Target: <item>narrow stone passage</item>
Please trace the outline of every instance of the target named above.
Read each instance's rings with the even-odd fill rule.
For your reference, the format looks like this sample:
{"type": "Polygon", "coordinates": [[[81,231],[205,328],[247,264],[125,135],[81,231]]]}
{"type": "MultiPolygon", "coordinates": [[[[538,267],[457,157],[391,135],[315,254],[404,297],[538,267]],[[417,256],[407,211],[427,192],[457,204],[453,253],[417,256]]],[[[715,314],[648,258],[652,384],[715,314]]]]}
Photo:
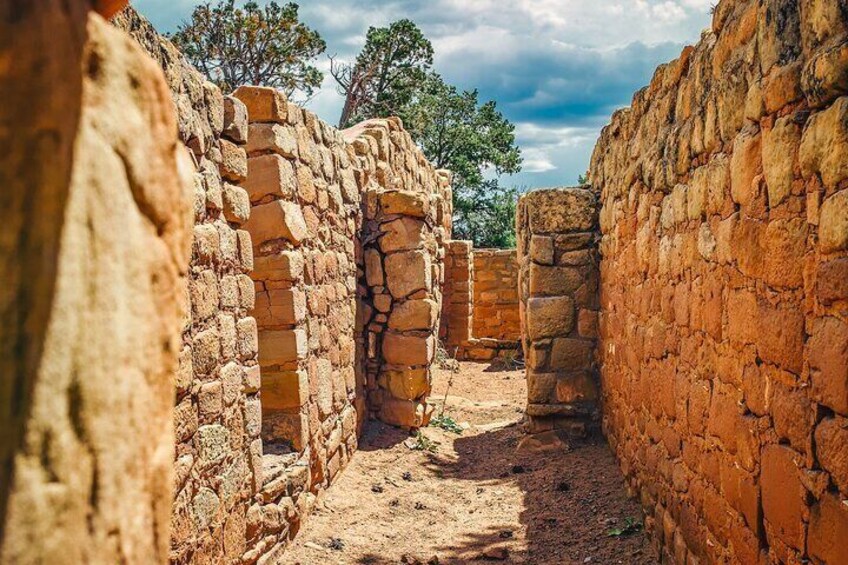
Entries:
{"type": "MultiPolygon", "coordinates": [[[[607,445],[599,438],[582,445],[518,446],[523,436],[520,426],[526,401],[526,384],[523,370],[507,370],[487,364],[462,363],[451,387],[445,413],[466,429],[459,435],[431,425],[421,431],[435,451],[410,449],[421,442],[396,429],[375,422],[365,429],[357,456],[328,491],[321,495],[315,509],[284,556],[284,563],[308,565],[325,563],[354,564],[442,563],[447,564],[486,562],[544,564],[594,563],[599,564],[655,564],[646,536],[641,532],[620,536],[610,536],[611,530],[624,529],[628,518],[642,519],[638,504],[626,496],[623,478],[607,445]]],[[[435,370],[433,396],[437,415],[445,398],[450,371],[435,370]]]]}

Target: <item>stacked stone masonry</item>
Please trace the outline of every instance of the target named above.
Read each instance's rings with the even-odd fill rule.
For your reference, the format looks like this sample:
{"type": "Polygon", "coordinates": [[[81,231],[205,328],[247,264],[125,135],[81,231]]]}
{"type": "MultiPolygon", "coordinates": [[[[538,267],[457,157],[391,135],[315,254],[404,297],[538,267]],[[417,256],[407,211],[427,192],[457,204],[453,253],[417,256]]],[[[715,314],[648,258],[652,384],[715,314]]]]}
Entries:
{"type": "Polygon", "coordinates": [[[365,356],[369,411],[384,422],[408,428],[417,428],[428,424],[431,410],[425,401],[430,392],[431,366],[435,358],[442,301],[445,248],[451,235],[452,197],[449,172],[434,169],[396,118],[385,120],[370,120],[344,132],[358,159],[357,179],[363,199],[363,229],[360,235],[361,263],[358,294],[360,298],[358,333],[365,356]]]}
{"type": "Polygon", "coordinates": [[[598,334],[598,267],[597,240],[598,203],[595,194],[586,188],[540,190],[524,194],[519,201],[516,214],[519,273],[518,282],[521,304],[522,344],[525,358],[528,392],[528,432],[539,433],[558,430],[573,436],[585,436],[598,419],[598,375],[595,352],[598,334]]]}
{"type": "Polygon", "coordinates": [[[520,348],[520,320],[518,298],[518,267],[515,250],[473,249],[472,241],[451,241],[447,247],[445,287],[445,298],[442,313],[441,338],[450,356],[460,359],[483,361],[503,357],[513,357],[520,348]]]}
{"type": "Polygon", "coordinates": [[[617,112],[602,134],[592,160],[590,180],[602,199],[601,339],[604,427],[633,489],[647,510],[647,523],[664,560],[671,563],[848,563],[848,291],[848,10],[842,1],[724,1],[716,7],[712,29],[676,60],[658,69],[650,86],[636,93],[631,107],[617,112]]]}
{"type": "Polygon", "coordinates": [[[194,160],[194,237],[188,297],[191,313],[185,322],[175,409],[175,489],[170,558],[173,563],[276,563],[320,491],[326,488],[355,452],[360,426],[369,413],[394,424],[415,428],[426,423],[430,375],[441,304],[444,247],[450,235],[450,177],[429,165],[397,120],[374,121],[342,134],[268,88],[243,87],[228,97],[189,66],[175,48],[130,8],[115,19],[115,24],[126,31],[162,66],[176,110],[179,134],[194,160]],[[376,255],[385,280],[378,284],[368,276],[376,255]]]}

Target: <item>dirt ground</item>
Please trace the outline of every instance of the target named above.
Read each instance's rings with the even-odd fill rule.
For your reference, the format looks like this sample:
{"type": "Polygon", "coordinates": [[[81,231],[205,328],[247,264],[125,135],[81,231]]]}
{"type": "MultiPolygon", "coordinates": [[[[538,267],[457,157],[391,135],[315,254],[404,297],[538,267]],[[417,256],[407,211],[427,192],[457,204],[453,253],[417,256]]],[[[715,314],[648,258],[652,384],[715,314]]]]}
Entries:
{"type": "MultiPolygon", "coordinates": [[[[523,435],[520,426],[526,394],[523,370],[503,371],[484,364],[462,363],[450,390],[445,413],[466,428],[459,434],[431,426],[420,431],[429,442],[411,440],[408,434],[375,422],[367,428],[354,459],[336,482],[321,498],[285,556],[286,564],[459,564],[484,562],[538,564],[616,564],[639,565],[656,563],[644,532],[612,536],[610,531],[623,528],[629,518],[642,522],[638,505],[626,497],[623,480],[610,450],[601,440],[545,452],[516,449],[523,435]],[[434,451],[415,449],[423,443],[434,451]]],[[[432,398],[439,414],[451,372],[439,370],[435,376],[432,398]]]]}

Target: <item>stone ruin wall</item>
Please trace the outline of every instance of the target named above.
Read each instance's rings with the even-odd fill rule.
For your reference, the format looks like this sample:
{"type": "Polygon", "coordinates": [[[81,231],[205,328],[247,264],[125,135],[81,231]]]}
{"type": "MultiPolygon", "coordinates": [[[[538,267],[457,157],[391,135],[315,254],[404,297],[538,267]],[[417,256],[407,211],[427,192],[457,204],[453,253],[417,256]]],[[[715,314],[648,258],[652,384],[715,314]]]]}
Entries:
{"type": "Polygon", "coordinates": [[[459,359],[485,361],[507,356],[513,356],[520,347],[520,321],[518,291],[518,266],[515,250],[474,249],[471,241],[451,241],[446,250],[445,298],[442,313],[442,325],[441,338],[449,355],[459,359]]]}
{"type": "Polygon", "coordinates": [[[92,12],[88,2],[35,0],[16,4],[0,24],[0,54],[5,62],[0,72],[4,102],[0,115],[4,151],[0,163],[6,220],[0,228],[0,261],[4,266],[4,283],[0,295],[0,366],[0,430],[3,459],[0,474],[0,563],[153,563],[166,561],[173,492],[173,400],[185,307],[191,224],[191,161],[177,138],[174,112],[162,72],[130,39],[92,12]]]}
{"type": "Polygon", "coordinates": [[[370,120],[343,132],[358,158],[357,180],[363,199],[363,226],[359,238],[361,257],[358,295],[360,300],[357,334],[364,352],[368,407],[370,414],[387,423],[407,428],[417,428],[428,424],[432,409],[425,401],[431,390],[431,368],[436,352],[442,301],[445,249],[452,233],[452,194],[450,173],[433,168],[397,118],[370,120]]]}
{"type": "Polygon", "coordinates": [[[346,132],[337,131],[271,89],[243,87],[228,97],[206,80],[140,16],[129,8],[115,20],[162,66],[176,110],[180,137],[194,159],[194,236],[189,289],[190,317],[186,320],[177,383],[175,477],[176,491],[171,533],[171,562],[276,562],[320,492],[348,462],[357,445],[359,428],[369,414],[396,425],[417,427],[426,423],[430,376],[441,305],[444,246],[450,235],[450,176],[430,167],[397,120],[372,121],[346,132]],[[369,279],[369,259],[386,273],[384,282],[369,279]]]}
{"type": "Polygon", "coordinates": [[[516,250],[476,249],[473,253],[473,320],[472,335],[478,339],[485,338],[497,340],[518,342],[520,338],[520,320],[518,302],[518,271],[516,250]]]}
{"type": "Polygon", "coordinates": [[[519,271],[518,280],[523,347],[528,388],[527,429],[532,434],[551,432],[573,437],[584,437],[596,426],[599,416],[599,385],[595,351],[598,337],[598,203],[595,193],[585,188],[537,190],[523,195],[519,200],[516,211],[517,251],[519,271]]]}
{"type": "Polygon", "coordinates": [[[848,11],[842,1],[724,1],[717,6],[712,28],[694,48],[686,48],[679,59],[658,69],[650,86],[637,93],[630,108],[617,112],[601,137],[592,159],[591,183],[602,199],[601,340],[604,428],[633,490],[646,508],[648,526],[665,560],[677,563],[845,562],[848,533],[848,464],[848,216],[848,11]]]}

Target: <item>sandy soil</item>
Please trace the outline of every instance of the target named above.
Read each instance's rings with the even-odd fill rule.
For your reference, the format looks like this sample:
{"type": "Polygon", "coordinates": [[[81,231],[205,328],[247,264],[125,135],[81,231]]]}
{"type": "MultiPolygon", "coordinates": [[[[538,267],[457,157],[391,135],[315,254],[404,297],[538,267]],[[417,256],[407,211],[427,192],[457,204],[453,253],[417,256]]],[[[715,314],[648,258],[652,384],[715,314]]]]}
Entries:
{"type": "MultiPolygon", "coordinates": [[[[616,564],[639,565],[656,563],[644,533],[613,537],[608,535],[611,529],[622,527],[628,517],[642,519],[637,503],[626,498],[623,481],[609,448],[600,440],[545,453],[516,449],[523,436],[520,425],[526,392],[523,371],[502,371],[483,364],[463,363],[447,398],[446,414],[468,427],[460,435],[429,426],[420,432],[435,445],[435,452],[411,449],[409,435],[378,423],[371,424],[362,438],[359,451],[337,482],[319,500],[315,510],[301,530],[283,562],[290,564],[457,564],[485,562],[539,564],[616,564]]],[[[434,380],[433,400],[439,405],[445,397],[449,371],[439,371],[434,380]]]]}

